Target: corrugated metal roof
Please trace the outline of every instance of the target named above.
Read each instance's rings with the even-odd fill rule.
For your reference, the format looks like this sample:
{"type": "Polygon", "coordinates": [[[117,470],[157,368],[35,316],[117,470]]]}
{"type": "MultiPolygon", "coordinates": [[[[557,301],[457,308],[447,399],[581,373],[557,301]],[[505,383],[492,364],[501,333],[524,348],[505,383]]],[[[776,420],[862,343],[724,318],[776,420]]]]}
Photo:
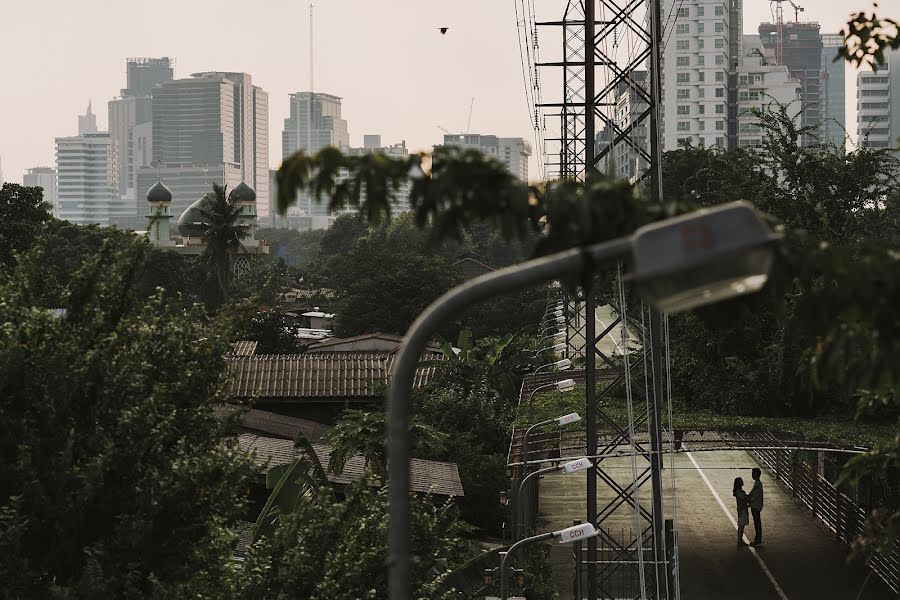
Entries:
{"type": "MultiPolygon", "coordinates": [[[[326,425],[316,422],[257,409],[249,409],[242,415],[241,424],[243,428],[271,436],[294,440],[300,432],[311,442],[318,442],[330,428],[326,425]]],[[[239,410],[240,406],[230,405],[214,406],[215,415],[223,417],[228,416],[234,411],[239,410]]]]}
{"type": "Polygon", "coordinates": [[[251,356],[256,354],[256,350],[258,345],[258,341],[243,340],[245,341],[239,341],[232,344],[232,350],[231,355],[236,356],[251,356]]]}
{"type": "MultiPolygon", "coordinates": [[[[448,496],[462,497],[464,493],[459,474],[457,465],[453,463],[417,459],[413,458],[410,464],[410,491],[448,496]]],[[[248,433],[239,435],[239,445],[244,452],[254,452],[256,464],[261,468],[265,468],[289,463],[299,454],[291,440],[271,438],[248,433]]],[[[332,483],[345,485],[359,479],[364,474],[365,462],[363,456],[357,455],[348,460],[341,475],[334,475],[328,472],[331,448],[323,444],[312,444],[318,458],[332,483]]]]}
{"type": "MultiPolygon", "coordinates": [[[[236,398],[257,398],[290,400],[316,398],[366,398],[377,397],[387,384],[395,357],[389,354],[371,353],[322,352],[297,355],[270,355],[236,356],[229,359],[227,373],[231,380],[231,395],[236,398]]],[[[415,388],[426,384],[434,377],[435,368],[429,367],[417,370],[414,381],[415,388]]]]}

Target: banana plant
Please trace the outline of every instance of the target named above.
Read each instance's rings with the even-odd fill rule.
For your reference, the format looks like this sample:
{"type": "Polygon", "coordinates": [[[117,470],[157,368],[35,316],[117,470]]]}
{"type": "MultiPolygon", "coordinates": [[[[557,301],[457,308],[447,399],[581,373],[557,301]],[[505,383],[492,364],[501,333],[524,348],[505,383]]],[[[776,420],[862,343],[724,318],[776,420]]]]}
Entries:
{"type": "Polygon", "coordinates": [[[270,535],[278,525],[280,516],[294,511],[299,500],[304,497],[312,497],[322,494],[334,494],[326,473],[312,445],[301,432],[295,440],[295,446],[300,453],[290,463],[274,466],[266,472],[266,488],[272,490],[257,519],[253,532],[252,543],[256,543],[261,537],[270,535]]]}

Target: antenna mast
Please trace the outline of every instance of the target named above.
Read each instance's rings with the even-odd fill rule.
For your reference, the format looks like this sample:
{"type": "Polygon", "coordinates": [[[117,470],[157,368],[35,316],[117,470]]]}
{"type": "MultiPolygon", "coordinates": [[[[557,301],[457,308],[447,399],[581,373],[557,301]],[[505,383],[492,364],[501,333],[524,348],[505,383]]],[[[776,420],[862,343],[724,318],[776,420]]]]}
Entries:
{"type": "Polygon", "coordinates": [[[309,37],[310,41],[309,57],[310,65],[310,89],[308,105],[307,134],[307,153],[312,155],[311,137],[311,133],[313,117],[312,118],[314,95],[314,4],[310,1],[309,8],[310,33],[309,37]]]}

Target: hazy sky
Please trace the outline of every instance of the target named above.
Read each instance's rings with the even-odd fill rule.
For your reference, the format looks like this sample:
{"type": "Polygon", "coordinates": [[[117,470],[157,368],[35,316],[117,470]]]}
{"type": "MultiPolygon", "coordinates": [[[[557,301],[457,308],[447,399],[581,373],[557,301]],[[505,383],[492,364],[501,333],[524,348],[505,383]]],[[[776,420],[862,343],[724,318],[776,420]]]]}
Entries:
{"type": "MultiPolygon", "coordinates": [[[[269,93],[270,161],[273,167],[281,160],[281,129],[288,110],[288,93],[309,89],[309,12],[307,0],[158,0],[138,3],[107,0],[0,0],[0,69],[4,84],[0,94],[0,155],[4,180],[20,181],[25,168],[54,163],[54,137],[77,134],[77,117],[91,99],[101,129],[107,125],[107,102],[125,86],[125,58],[169,56],[176,59],[176,78],[203,70],[244,71],[269,93]]],[[[405,140],[411,149],[427,148],[443,139],[438,124],[450,130],[465,130],[471,99],[475,98],[470,131],[533,138],[522,79],[513,0],[317,0],[315,10],[315,90],[343,96],[343,116],[348,120],[352,145],[362,145],[363,133],[381,133],[384,144],[405,140]],[[442,37],[437,28],[443,25],[451,29],[442,37]]],[[[804,18],[821,22],[823,32],[837,32],[853,9],[871,9],[871,1],[801,0],[807,9],[804,18]]],[[[770,3],[764,0],[744,0],[744,32],[754,32],[759,22],[771,20],[770,3]]],[[[558,17],[565,0],[534,0],[540,17],[558,17]]],[[[549,59],[557,44],[542,37],[542,59],[549,59]]],[[[558,101],[558,90],[544,88],[544,101],[558,101]]],[[[848,81],[856,76],[848,69],[848,81]]]]}

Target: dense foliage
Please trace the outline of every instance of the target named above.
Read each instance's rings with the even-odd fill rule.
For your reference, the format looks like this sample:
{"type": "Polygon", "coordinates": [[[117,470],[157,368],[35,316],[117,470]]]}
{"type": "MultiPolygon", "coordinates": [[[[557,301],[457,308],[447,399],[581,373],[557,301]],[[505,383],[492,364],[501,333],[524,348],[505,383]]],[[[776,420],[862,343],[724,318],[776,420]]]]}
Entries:
{"type": "MultiPolygon", "coordinates": [[[[381,599],[387,597],[387,570],[384,565],[387,551],[387,495],[384,489],[371,486],[368,480],[350,486],[345,500],[338,502],[328,493],[314,494],[301,499],[292,513],[286,516],[271,537],[264,538],[252,548],[242,571],[242,595],[246,598],[333,600],[381,599]]],[[[437,505],[424,497],[412,497],[411,549],[414,557],[412,564],[412,587],[415,599],[442,600],[458,599],[460,595],[445,586],[445,578],[454,566],[464,562],[473,552],[471,545],[463,539],[467,527],[458,519],[452,504],[437,505]]]]}
{"type": "Polygon", "coordinates": [[[30,252],[0,285],[0,474],[4,492],[0,500],[0,572],[5,594],[11,597],[194,597],[217,598],[229,593],[233,582],[231,524],[239,517],[246,496],[249,462],[228,439],[228,426],[214,418],[212,404],[224,400],[220,375],[232,325],[224,318],[208,321],[205,311],[168,304],[161,292],[147,299],[138,293],[137,279],[150,247],[134,240],[108,241],[71,276],[60,304],[66,311],[61,315],[44,309],[48,282],[44,276],[44,255],[30,252]]]}

